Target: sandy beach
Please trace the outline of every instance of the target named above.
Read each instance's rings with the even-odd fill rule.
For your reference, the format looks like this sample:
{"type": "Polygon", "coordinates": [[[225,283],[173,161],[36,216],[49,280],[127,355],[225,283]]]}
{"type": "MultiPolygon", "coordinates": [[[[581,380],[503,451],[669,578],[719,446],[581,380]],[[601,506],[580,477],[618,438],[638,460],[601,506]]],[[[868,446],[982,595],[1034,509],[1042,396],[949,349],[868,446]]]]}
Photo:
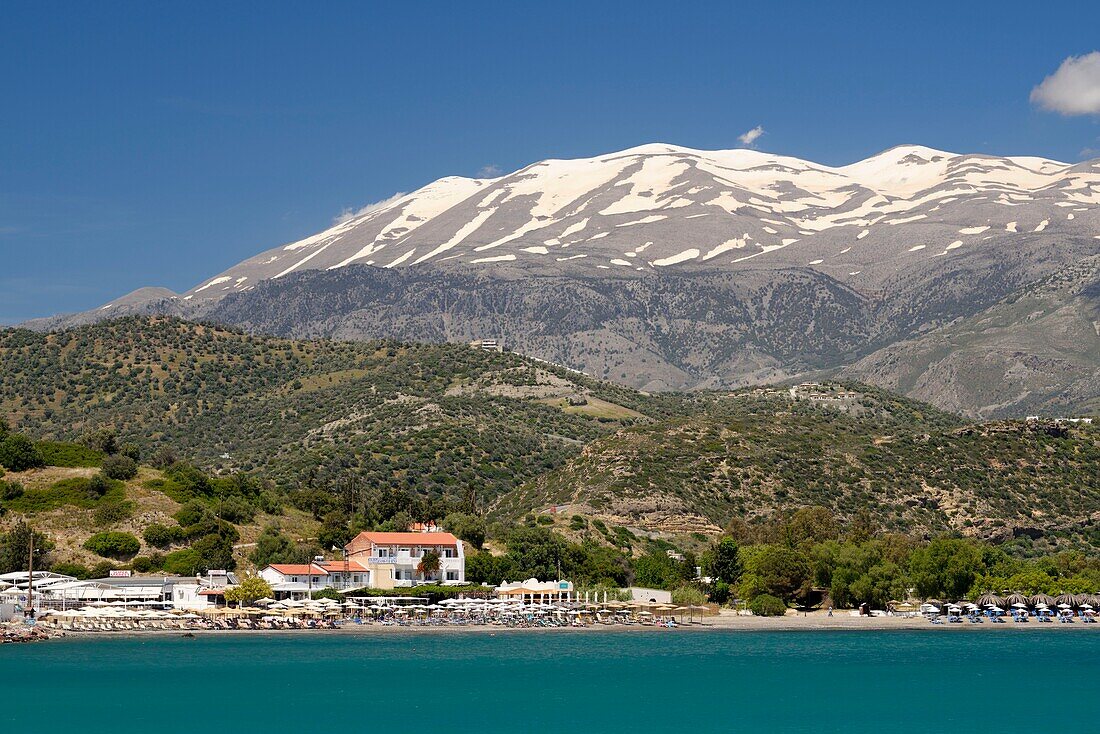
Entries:
{"type": "Polygon", "coordinates": [[[784,631],[796,632],[819,631],[907,631],[926,630],[946,633],[983,632],[1002,632],[1010,634],[1021,631],[1036,630],[1086,631],[1093,629],[1100,631],[1100,625],[1084,624],[1079,621],[1071,624],[1030,622],[1021,624],[1009,622],[1001,624],[988,621],[981,623],[932,624],[924,617],[856,617],[843,610],[830,617],[825,612],[791,613],[782,617],[742,616],[731,610],[724,610],[717,615],[704,616],[672,628],[650,625],[594,624],[578,627],[510,627],[501,625],[435,626],[406,626],[346,623],[335,629],[250,630],[193,629],[189,630],[63,631],[55,628],[38,627],[40,634],[49,629],[48,638],[69,637],[73,638],[156,636],[329,635],[508,634],[582,632],[620,632],[626,634],[674,634],[704,631],[743,632],[784,631]]]}

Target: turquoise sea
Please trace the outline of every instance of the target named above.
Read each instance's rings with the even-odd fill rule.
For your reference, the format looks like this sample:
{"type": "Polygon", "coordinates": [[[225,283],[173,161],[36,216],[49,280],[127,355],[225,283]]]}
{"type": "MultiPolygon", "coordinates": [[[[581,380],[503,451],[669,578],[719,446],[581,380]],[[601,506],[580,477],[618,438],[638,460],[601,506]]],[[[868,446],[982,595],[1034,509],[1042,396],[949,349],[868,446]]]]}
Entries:
{"type": "Polygon", "coordinates": [[[1100,634],[1043,629],[988,632],[625,632],[325,634],[70,639],[34,644],[0,646],[0,731],[159,733],[208,731],[257,732],[661,732],[833,732],[1088,731],[1099,716],[1100,634]]]}

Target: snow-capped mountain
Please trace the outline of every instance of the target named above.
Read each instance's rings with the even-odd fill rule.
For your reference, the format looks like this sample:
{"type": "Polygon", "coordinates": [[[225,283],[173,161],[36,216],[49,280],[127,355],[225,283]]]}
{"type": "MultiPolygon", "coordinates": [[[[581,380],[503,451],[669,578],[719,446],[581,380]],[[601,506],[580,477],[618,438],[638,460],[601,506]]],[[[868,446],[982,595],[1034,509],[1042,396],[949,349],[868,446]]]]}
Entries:
{"type": "Polygon", "coordinates": [[[811,267],[858,286],[867,286],[917,262],[951,257],[986,242],[1034,234],[1100,235],[1100,161],[1072,165],[1039,158],[955,154],[912,145],[900,146],[848,166],[834,167],[748,149],[703,151],[662,144],[651,144],[592,158],[542,161],[495,179],[448,177],[359,213],[316,235],[263,252],[201,283],[181,297],[188,302],[206,301],[254,288],[258,282],[308,270],[336,270],[355,264],[387,268],[452,265],[537,272],[651,271],[672,268],[811,267]]]}
{"type": "Polygon", "coordinates": [[[702,151],[655,143],[593,158],[542,161],[496,179],[448,177],[356,213],[315,236],[268,250],[200,283],[181,296],[156,288],[141,289],[91,312],[27,324],[34,328],[56,328],[127,314],[171,314],[287,336],[452,341],[497,338],[516,351],[648,390],[729,387],[840,372],[970,414],[990,416],[1100,409],[1100,160],[1071,164],[1037,158],[954,154],[918,146],[900,146],[850,165],[834,167],[752,150],[702,151]]]}

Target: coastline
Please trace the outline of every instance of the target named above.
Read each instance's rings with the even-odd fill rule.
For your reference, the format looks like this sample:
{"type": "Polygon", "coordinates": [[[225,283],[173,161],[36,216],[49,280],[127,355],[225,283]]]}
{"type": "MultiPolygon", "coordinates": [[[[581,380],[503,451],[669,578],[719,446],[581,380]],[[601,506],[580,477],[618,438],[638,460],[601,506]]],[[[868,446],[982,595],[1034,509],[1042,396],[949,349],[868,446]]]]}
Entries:
{"type": "Polygon", "coordinates": [[[731,612],[725,612],[670,629],[651,625],[616,625],[594,624],[581,627],[511,627],[499,625],[439,626],[385,626],[377,624],[346,624],[334,629],[262,630],[236,629],[232,630],[210,629],[172,630],[71,631],[53,630],[47,639],[76,639],[154,637],[282,636],[299,635],[350,636],[465,634],[490,635],[541,633],[545,634],[568,633],[667,634],[709,632],[737,633],[770,632],[789,632],[932,631],[945,633],[982,632],[1003,632],[1008,634],[1018,631],[1058,629],[1064,631],[1100,629],[1100,625],[1085,624],[1078,622],[1072,624],[1031,622],[995,624],[987,621],[979,624],[963,623],[935,625],[922,617],[854,617],[844,613],[829,617],[823,613],[789,614],[782,617],[741,616],[731,612]]]}

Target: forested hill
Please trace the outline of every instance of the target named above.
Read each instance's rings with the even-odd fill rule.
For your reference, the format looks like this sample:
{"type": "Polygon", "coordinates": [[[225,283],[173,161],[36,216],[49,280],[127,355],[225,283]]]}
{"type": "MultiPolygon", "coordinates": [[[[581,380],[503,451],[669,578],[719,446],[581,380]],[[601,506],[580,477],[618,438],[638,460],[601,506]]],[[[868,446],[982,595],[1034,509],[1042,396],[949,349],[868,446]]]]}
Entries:
{"type": "Polygon", "coordinates": [[[1046,547],[1064,540],[1100,543],[1100,429],[1090,425],[1037,421],[1011,421],[964,425],[935,416],[909,415],[909,421],[885,420],[879,414],[830,408],[825,403],[799,399],[778,410],[775,400],[742,394],[719,401],[702,413],[629,428],[593,442],[562,468],[544,474],[498,503],[497,511],[517,516],[530,507],[553,507],[560,515],[599,515],[606,524],[679,533],[698,531],[714,534],[741,522],[800,507],[826,506],[846,518],[865,510],[886,530],[927,537],[947,533],[1046,547]]]}
{"type": "Polygon", "coordinates": [[[166,318],[128,318],[51,334],[0,330],[0,412],[15,429],[38,439],[75,440],[108,428],[162,466],[177,457],[217,473],[249,471],[297,493],[299,507],[311,509],[302,492],[337,496],[317,504],[352,515],[389,490],[448,500],[451,507],[510,519],[532,514],[574,536],[573,514],[634,533],[686,538],[806,506],[825,506],[847,519],[864,509],[885,529],[929,535],[946,531],[998,539],[1086,539],[1100,518],[1100,430],[1084,425],[1014,422],[973,424],[918,402],[862,385],[833,383],[797,388],[759,388],[734,392],[648,395],[527,358],[455,345],[414,345],[391,342],[296,341],[248,335],[229,329],[166,318]]]}
{"type": "Polygon", "coordinates": [[[323,489],[352,486],[409,488],[427,494],[487,501],[564,462],[586,442],[622,427],[688,411],[693,399],[673,396],[651,397],[532,360],[458,345],[412,345],[384,342],[295,341],[246,335],[229,329],[166,318],[127,318],[50,334],[18,330],[0,330],[0,411],[15,428],[41,439],[76,439],[97,429],[112,428],[122,441],[138,443],[147,457],[161,449],[214,470],[256,470],[287,484],[306,482],[323,489]]]}

